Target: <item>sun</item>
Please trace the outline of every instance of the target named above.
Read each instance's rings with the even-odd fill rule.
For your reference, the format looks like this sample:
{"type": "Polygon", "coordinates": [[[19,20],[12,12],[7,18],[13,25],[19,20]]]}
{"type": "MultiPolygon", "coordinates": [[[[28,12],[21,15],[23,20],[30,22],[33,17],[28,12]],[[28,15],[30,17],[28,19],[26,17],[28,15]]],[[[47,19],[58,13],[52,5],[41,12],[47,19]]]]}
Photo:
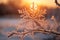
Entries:
{"type": "Polygon", "coordinates": [[[29,5],[33,2],[38,5],[40,4],[40,0],[22,0],[23,4],[29,4],[29,5]]]}

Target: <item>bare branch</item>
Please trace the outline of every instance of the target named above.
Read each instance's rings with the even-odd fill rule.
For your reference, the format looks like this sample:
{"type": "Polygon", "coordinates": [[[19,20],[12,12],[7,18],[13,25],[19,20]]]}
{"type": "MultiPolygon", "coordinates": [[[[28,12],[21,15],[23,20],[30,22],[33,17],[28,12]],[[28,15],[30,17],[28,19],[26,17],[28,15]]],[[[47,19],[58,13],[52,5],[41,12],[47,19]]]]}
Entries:
{"type": "Polygon", "coordinates": [[[57,0],[55,0],[56,5],[60,6],[60,5],[57,0]]]}

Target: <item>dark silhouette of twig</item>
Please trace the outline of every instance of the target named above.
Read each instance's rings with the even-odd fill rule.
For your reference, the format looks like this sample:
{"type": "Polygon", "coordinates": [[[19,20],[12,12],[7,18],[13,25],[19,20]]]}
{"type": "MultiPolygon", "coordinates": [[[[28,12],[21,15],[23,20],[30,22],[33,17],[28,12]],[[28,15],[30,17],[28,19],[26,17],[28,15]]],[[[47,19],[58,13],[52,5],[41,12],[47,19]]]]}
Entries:
{"type": "Polygon", "coordinates": [[[11,33],[8,37],[8,38],[14,35],[15,34],[17,33],[11,33]]]}
{"type": "Polygon", "coordinates": [[[60,5],[57,0],[55,0],[55,2],[59,7],[60,5]]]}

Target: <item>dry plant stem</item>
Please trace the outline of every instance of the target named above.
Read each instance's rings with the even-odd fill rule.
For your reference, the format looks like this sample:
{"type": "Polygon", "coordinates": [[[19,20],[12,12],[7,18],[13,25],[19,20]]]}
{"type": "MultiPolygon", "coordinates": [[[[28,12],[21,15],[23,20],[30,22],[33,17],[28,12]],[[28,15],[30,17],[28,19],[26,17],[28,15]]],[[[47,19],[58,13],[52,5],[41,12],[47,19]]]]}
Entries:
{"type": "Polygon", "coordinates": [[[59,5],[58,0],[55,0],[56,5],[60,6],[60,3],[59,5]]]}
{"type": "MultiPolygon", "coordinates": [[[[36,30],[31,30],[31,32],[41,32],[44,33],[42,32],[52,33],[58,35],[60,35],[60,32],[48,30],[40,29],[36,30]]],[[[19,33],[20,32],[15,33],[11,33],[8,37],[14,36],[13,35],[18,33],[22,35],[24,36],[26,34],[31,33],[29,31],[27,32],[19,33]]]]}

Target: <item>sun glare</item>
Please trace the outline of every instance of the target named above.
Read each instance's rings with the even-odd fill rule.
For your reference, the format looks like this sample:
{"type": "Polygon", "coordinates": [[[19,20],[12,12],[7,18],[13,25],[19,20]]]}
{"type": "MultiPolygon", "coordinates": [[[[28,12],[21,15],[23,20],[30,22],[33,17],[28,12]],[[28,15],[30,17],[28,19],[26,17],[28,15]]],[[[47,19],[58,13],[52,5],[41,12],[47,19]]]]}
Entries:
{"type": "Polygon", "coordinates": [[[33,2],[38,5],[40,4],[40,0],[23,0],[21,1],[25,4],[31,4],[33,2]]]}

